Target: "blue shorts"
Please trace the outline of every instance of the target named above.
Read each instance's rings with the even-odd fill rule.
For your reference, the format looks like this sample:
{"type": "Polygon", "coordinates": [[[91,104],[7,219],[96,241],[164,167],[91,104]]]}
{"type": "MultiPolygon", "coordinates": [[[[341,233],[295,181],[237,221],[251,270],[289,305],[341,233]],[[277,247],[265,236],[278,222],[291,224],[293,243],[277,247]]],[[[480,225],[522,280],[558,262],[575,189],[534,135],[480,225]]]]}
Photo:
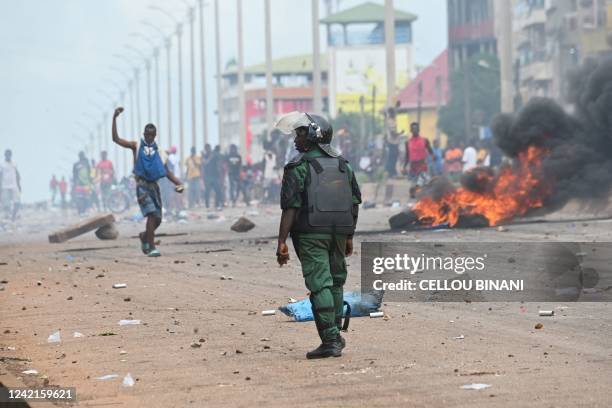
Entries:
{"type": "Polygon", "coordinates": [[[144,217],[150,216],[154,216],[158,218],[162,218],[162,204],[159,186],[158,186],[157,182],[151,182],[141,179],[137,179],[137,200],[141,211],[144,217]]]}

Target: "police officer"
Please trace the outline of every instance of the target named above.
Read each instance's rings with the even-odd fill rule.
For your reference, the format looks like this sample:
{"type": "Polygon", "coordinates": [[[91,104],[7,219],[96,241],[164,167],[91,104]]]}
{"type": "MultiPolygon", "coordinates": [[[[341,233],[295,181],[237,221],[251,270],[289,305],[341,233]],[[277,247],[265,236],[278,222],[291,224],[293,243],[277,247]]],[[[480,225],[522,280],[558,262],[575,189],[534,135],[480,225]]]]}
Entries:
{"type": "Polygon", "coordinates": [[[276,258],[280,266],[287,264],[290,257],[286,241],[290,233],[297,256],[301,263],[306,286],[310,292],[310,299],[315,322],[322,344],[305,356],[309,359],[340,357],[346,341],[339,335],[341,330],[347,331],[350,312],[348,303],[343,326],[343,289],[347,276],[345,257],[353,253],[353,236],[356,226],[361,195],[353,170],[348,163],[331,145],[333,130],[330,124],[322,117],[305,113],[295,112],[282,117],[276,126],[284,133],[289,134],[295,131],[295,146],[299,154],[285,166],[281,192],[281,204],[282,212],[276,258]]]}

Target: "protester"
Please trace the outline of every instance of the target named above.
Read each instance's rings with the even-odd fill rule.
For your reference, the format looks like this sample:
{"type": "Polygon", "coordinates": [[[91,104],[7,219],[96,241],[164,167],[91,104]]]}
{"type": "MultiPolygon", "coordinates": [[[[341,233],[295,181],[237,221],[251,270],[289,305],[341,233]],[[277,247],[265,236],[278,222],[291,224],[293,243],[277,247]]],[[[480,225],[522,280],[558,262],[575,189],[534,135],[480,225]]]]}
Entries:
{"type": "Polygon", "coordinates": [[[468,146],[464,149],[462,161],[463,165],[463,172],[467,172],[471,170],[477,166],[478,155],[475,147],[473,147],[477,144],[473,140],[468,143],[468,146]]]}
{"type": "Polygon", "coordinates": [[[270,203],[275,201],[276,194],[276,188],[279,184],[278,181],[279,177],[276,166],[276,154],[271,150],[267,150],[264,155],[263,164],[263,177],[264,197],[264,201],[270,203]]]}
{"type": "Polygon", "coordinates": [[[423,138],[420,134],[420,125],[415,122],[410,125],[411,137],[406,143],[406,156],[404,164],[404,173],[408,174],[411,183],[410,192],[410,198],[416,198],[417,191],[424,186],[429,180],[427,160],[428,156],[433,156],[433,151],[428,139],[423,138]]]}
{"type": "Polygon", "coordinates": [[[97,169],[97,165],[95,159],[92,159],[90,168],[91,174],[92,186],[90,196],[92,206],[95,206],[96,210],[99,212],[101,208],[98,191],[98,187],[100,182],[99,175],[97,169]]]}
{"type": "Polygon", "coordinates": [[[115,174],[113,164],[108,158],[108,155],[106,151],[101,151],[101,159],[98,163],[96,167],[97,173],[97,177],[99,181],[100,190],[100,194],[102,199],[102,204],[105,211],[109,209],[108,203],[112,187],[115,181],[115,174]]]}
{"type": "Polygon", "coordinates": [[[21,185],[20,175],[16,166],[12,161],[12,151],[8,148],[5,152],[5,161],[0,166],[0,201],[8,219],[15,221],[18,213],[20,203],[21,185]]]}
{"type": "Polygon", "coordinates": [[[450,180],[454,182],[458,182],[460,178],[462,171],[463,164],[462,162],[463,156],[463,152],[459,144],[455,142],[451,141],[448,148],[445,153],[445,170],[450,180]]]}
{"type": "Polygon", "coordinates": [[[78,161],[73,165],[72,178],[72,200],[75,205],[79,215],[83,215],[89,208],[92,205],[93,199],[92,193],[94,188],[92,177],[92,172],[90,168],[90,163],[82,150],[78,155],[78,161]]]}
{"type": "Polygon", "coordinates": [[[431,172],[433,176],[442,176],[444,173],[444,154],[443,150],[440,146],[440,142],[437,138],[433,142],[432,150],[433,154],[431,157],[431,172]]]}
{"type": "MultiPolygon", "coordinates": [[[[164,192],[164,195],[167,213],[176,217],[183,207],[182,206],[182,196],[176,193],[175,189],[169,178],[164,178],[159,181],[161,188],[164,192]]],[[[174,175],[180,174],[179,160],[177,157],[177,146],[171,146],[162,158],[164,165],[168,171],[174,175]]],[[[160,152],[160,157],[162,156],[162,152],[160,152]]]]}
{"type": "Polygon", "coordinates": [[[60,193],[61,204],[61,208],[64,209],[66,208],[66,196],[68,189],[68,184],[66,181],[65,176],[62,176],[62,177],[58,184],[59,193],[60,193]]]}
{"type": "Polygon", "coordinates": [[[56,201],[58,190],[58,185],[59,183],[57,179],[55,173],[49,183],[49,187],[51,194],[51,204],[53,207],[56,203],[56,201]]]}
{"type": "Polygon", "coordinates": [[[480,166],[489,167],[490,165],[490,155],[489,151],[486,146],[486,144],[483,140],[480,144],[477,154],[477,165],[480,166]]]}
{"type": "Polygon", "coordinates": [[[223,164],[223,159],[221,155],[220,146],[216,145],[212,152],[209,153],[209,158],[207,158],[204,169],[205,191],[205,199],[206,209],[210,208],[210,196],[214,191],[215,199],[214,207],[219,211],[223,208],[222,184],[223,170],[222,168],[223,164]]]}
{"type": "MultiPolygon", "coordinates": [[[[230,192],[230,201],[232,202],[232,206],[235,207],[239,195],[243,188],[241,177],[242,158],[238,152],[238,147],[234,144],[230,145],[230,149],[229,153],[227,157],[228,169],[228,175],[230,192]]],[[[246,194],[245,199],[246,201],[246,194]]]]}
{"type": "Polygon", "coordinates": [[[188,204],[189,208],[193,208],[199,204],[201,177],[200,165],[201,167],[201,158],[197,155],[195,147],[191,147],[190,155],[185,161],[185,165],[187,170],[188,192],[188,204]]]}
{"type": "Polygon", "coordinates": [[[158,147],[155,142],[156,134],[156,127],[152,124],[147,124],[144,129],[143,138],[138,142],[128,141],[120,138],[118,134],[116,120],[124,109],[120,107],[114,111],[112,126],[112,138],[113,142],[132,151],[134,158],[134,172],[137,184],[137,200],[143,215],[147,219],[145,232],[139,234],[142,246],[142,252],[149,257],[159,257],[161,254],[155,246],[155,231],[162,222],[162,203],[158,181],[166,176],[176,186],[175,191],[180,194],[184,191],[184,187],[179,179],[164,165],[159,153],[158,147]]]}

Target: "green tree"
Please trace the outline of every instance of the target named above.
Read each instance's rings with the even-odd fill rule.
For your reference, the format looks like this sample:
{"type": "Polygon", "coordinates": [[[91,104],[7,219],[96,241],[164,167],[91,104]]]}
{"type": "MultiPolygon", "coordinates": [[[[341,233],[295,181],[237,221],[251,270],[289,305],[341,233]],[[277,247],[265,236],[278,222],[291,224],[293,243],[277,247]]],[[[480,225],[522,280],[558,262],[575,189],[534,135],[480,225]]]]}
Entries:
{"type": "Polygon", "coordinates": [[[479,54],[469,58],[465,65],[451,74],[451,97],[449,103],[440,110],[438,126],[451,140],[466,141],[477,135],[478,126],[488,126],[495,115],[500,112],[501,94],[499,61],[496,56],[488,54],[479,54]],[[466,107],[471,110],[470,115],[470,134],[466,134],[466,107]],[[465,104],[468,99],[470,104],[465,104]],[[466,84],[467,86],[467,98],[466,95],[466,84]]]}

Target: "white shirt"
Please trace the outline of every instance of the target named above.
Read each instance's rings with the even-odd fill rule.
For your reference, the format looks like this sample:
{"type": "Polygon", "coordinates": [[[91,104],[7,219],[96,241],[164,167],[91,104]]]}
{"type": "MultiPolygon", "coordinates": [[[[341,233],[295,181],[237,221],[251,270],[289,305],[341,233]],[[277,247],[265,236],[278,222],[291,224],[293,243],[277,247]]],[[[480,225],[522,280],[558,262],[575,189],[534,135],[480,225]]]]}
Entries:
{"type": "Polygon", "coordinates": [[[269,154],[266,154],[265,156],[264,179],[274,179],[278,176],[277,175],[274,169],[276,165],[276,155],[273,153],[269,154]]]}
{"type": "Polygon", "coordinates": [[[179,177],[178,158],[175,156],[177,155],[173,153],[168,155],[168,167],[171,172],[178,177],[179,177]]]}
{"type": "Polygon", "coordinates": [[[477,165],[477,152],[475,148],[473,147],[467,147],[464,151],[463,157],[462,162],[463,160],[463,171],[465,172],[470,170],[476,167],[477,165]]]}
{"type": "Polygon", "coordinates": [[[0,165],[0,178],[2,181],[1,185],[2,189],[18,189],[17,178],[17,168],[13,163],[9,163],[5,161],[0,165]]]}

